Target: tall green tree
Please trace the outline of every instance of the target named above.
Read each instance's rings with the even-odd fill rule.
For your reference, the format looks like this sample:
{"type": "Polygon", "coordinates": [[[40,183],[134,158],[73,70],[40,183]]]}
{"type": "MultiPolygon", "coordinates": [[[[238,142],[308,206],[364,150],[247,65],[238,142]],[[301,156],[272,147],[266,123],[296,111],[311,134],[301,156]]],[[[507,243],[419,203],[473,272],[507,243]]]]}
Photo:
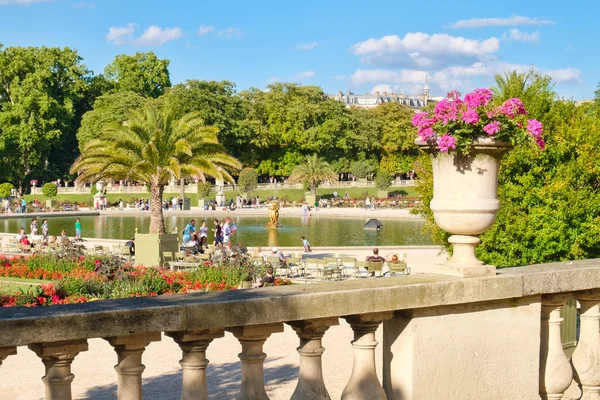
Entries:
{"type": "Polygon", "coordinates": [[[310,186],[311,194],[316,195],[317,188],[323,181],[333,181],[337,180],[337,175],[326,161],[320,158],[315,154],[306,157],[304,163],[301,164],[295,167],[289,178],[289,183],[300,183],[298,182],[306,183],[310,186]]]}
{"type": "Polygon", "coordinates": [[[241,168],[240,163],[234,158],[227,154],[224,147],[219,143],[216,134],[218,128],[206,126],[197,114],[190,113],[176,120],[174,110],[167,108],[160,110],[151,105],[146,105],[143,112],[133,110],[129,112],[127,121],[121,124],[115,124],[105,130],[100,138],[90,141],[71,169],[72,173],[78,173],[77,183],[94,182],[101,179],[116,180],[130,180],[146,184],[150,191],[150,208],[151,214],[150,233],[165,233],[165,228],[162,211],[163,192],[171,177],[179,178],[188,177],[204,180],[208,176],[233,182],[228,170],[241,168]]]}
{"type": "Polygon", "coordinates": [[[372,110],[381,125],[381,153],[380,168],[392,174],[407,172],[413,170],[413,165],[418,154],[418,148],[413,144],[416,137],[416,133],[411,121],[414,115],[414,111],[408,107],[394,102],[382,104],[372,110]]]}
{"type": "Polygon", "coordinates": [[[0,46],[0,175],[21,187],[25,186],[31,178],[46,180],[62,177],[77,155],[77,143],[75,135],[82,116],[89,108],[93,100],[89,98],[92,80],[91,73],[85,66],[77,52],[68,48],[4,47],[0,46]]]}
{"type": "Polygon", "coordinates": [[[79,128],[77,132],[77,138],[80,151],[83,151],[87,143],[91,140],[98,138],[105,129],[110,125],[114,123],[120,123],[124,121],[130,110],[142,109],[147,100],[141,96],[133,92],[127,91],[122,91],[103,95],[97,98],[94,104],[93,109],[84,114],[79,128]]]}
{"type": "Polygon", "coordinates": [[[130,91],[148,98],[157,98],[164,94],[167,88],[171,86],[169,71],[168,68],[171,61],[164,59],[160,59],[152,52],[143,53],[137,52],[133,55],[120,54],[116,56],[114,60],[105,68],[105,78],[114,85],[117,91],[130,91]]]}

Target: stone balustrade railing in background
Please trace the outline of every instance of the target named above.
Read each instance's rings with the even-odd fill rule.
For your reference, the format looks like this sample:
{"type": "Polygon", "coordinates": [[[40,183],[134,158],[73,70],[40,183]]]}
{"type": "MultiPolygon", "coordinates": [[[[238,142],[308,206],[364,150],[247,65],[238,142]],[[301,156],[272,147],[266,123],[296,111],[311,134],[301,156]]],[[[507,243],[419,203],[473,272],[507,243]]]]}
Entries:
{"type": "MultiPolygon", "coordinates": [[[[108,193],[139,194],[148,192],[147,188],[142,185],[134,185],[130,186],[124,185],[107,185],[105,188],[108,193]]],[[[327,188],[341,188],[339,189],[354,187],[375,187],[374,181],[337,181],[339,182],[323,183],[320,187],[327,188]]],[[[274,183],[259,183],[257,189],[262,190],[289,189],[303,189],[302,184],[274,183]]],[[[58,186],[58,194],[91,194],[91,187],[58,186]]],[[[402,187],[415,186],[417,181],[411,180],[398,180],[392,185],[402,187]]],[[[165,193],[169,193],[176,195],[180,193],[180,185],[170,185],[165,187],[165,193]]],[[[192,183],[184,186],[184,193],[188,194],[197,193],[197,185],[192,183]]],[[[239,190],[237,185],[224,185],[223,191],[235,191],[239,190]]],[[[31,187],[31,194],[36,195],[42,195],[42,187],[31,187]]],[[[213,185],[211,191],[217,193],[217,187],[213,185]]],[[[343,192],[338,194],[342,196],[343,192]]]]}
{"type": "Polygon", "coordinates": [[[161,339],[163,333],[177,342],[182,350],[182,399],[207,399],[211,389],[206,383],[206,350],[213,340],[230,331],[241,343],[241,386],[238,399],[267,399],[263,373],[263,343],[289,323],[299,337],[299,378],[292,399],[329,399],[321,365],[324,350],[321,341],[328,329],[343,317],[354,331],[354,339],[347,347],[354,355],[352,372],[341,399],[561,399],[565,390],[575,380],[583,392],[583,399],[598,399],[600,391],[600,260],[586,260],[506,269],[494,277],[466,278],[420,275],[248,290],[108,301],[34,309],[14,308],[0,310],[0,361],[28,347],[40,357],[45,366],[46,399],[71,399],[71,363],[78,353],[86,351],[88,338],[105,338],[116,350],[119,399],[141,399],[142,355],[147,344],[161,339]],[[566,357],[561,344],[561,306],[573,298],[581,304],[581,324],[579,340],[571,361],[566,357]],[[374,333],[383,325],[383,366],[376,365],[374,355],[377,344],[374,333]],[[375,370],[382,367],[383,383],[379,382],[375,370]]]}

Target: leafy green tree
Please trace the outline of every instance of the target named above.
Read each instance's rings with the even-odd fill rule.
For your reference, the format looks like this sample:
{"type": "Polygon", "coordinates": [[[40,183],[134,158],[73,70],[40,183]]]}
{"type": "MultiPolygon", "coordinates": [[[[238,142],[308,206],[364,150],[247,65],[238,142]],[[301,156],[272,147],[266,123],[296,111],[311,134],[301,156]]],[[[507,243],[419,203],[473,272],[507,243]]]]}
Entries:
{"type": "Polygon", "coordinates": [[[58,194],[58,189],[56,184],[51,182],[47,182],[42,188],[42,193],[44,196],[52,199],[53,198],[58,194]]]}
{"type": "Polygon", "coordinates": [[[391,186],[391,182],[392,178],[391,174],[385,170],[379,170],[375,178],[375,183],[378,189],[385,191],[386,190],[391,186]]]}
{"type": "Polygon", "coordinates": [[[165,233],[165,228],[162,211],[163,190],[173,175],[176,178],[191,177],[203,180],[208,176],[234,182],[227,170],[240,169],[240,163],[226,153],[224,148],[216,138],[217,128],[205,126],[197,114],[189,113],[178,119],[174,119],[174,111],[169,108],[160,111],[151,105],[146,105],[143,112],[133,110],[129,112],[127,121],[121,125],[115,124],[105,130],[99,139],[90,141],[72,167],[72,173],[78,173],[77,183],[93,182],[103,179],[121,180],[126,179],[146,184],[150,191],[150,208],[151,214],[150,233],[165,233]]]}
{"type": "Polygon", "coordinates": [[[244,168],[240,173],[238,180],[238,184],[237,182],[239,188],[243,193],[247,195],[256,189],[258,185],[258,175],[254,169],[250,168],[244,168]]]}
{"type": "Polygon", "coordinates": [[[394,102],[382,104],[372,110],[381,125],[381,153],[380,168],[392,174],[407,172],[413,170],[413,165],[418,154],[418,148],[413,144],[416,137],[416,133],[411,121],[414,115],[414,111],[408,107],[394,102]]]}
{"type": "Polygon", "coordinates": [[[310,186],[311,194],[316,195],[316,191],[321,182],[326,181],[333,181],[337,180],[337,175],[331,168],[327,162],[320,158],[315,153],[311,156],[305,156],[305,162],[295,167],[289,178],[289,183],[307,182],[310,186]]]}
{"type": "Polygon", "coordinates": [[[214,126],[219,129],[218,136],[220,142],[227,148],[229,153],[243,160],[249,159],[248,148],[250,138],[240,124],[245,116],[245,111],[242,98],[237,95],[235,84],[229,81],[210,81],[188,80],[184,83],[175,85],[161,98],[167,106],[177,111],[179,116],[195,111],[207,125],[214,126]]]}
{"type": "Polygon", "coordinates": [[[108,81],[113,83],[117,91],[130,91],[147,98],[157,98],[164,94],[167,88],[171,86],[170,78],[168,69],[170,61],[166,59],[162,60],[157,57],[154,52],[137,52],[133,55],[118,54],[113,61],[105,68],[105,76],[108,81]]]}
{"type": "Polygon", "coordinates": [[[599,81],[597,88],[597,89],[594,93],[595,98],[595,102],[597,106],[600,106],[600,83],[599,81]]]}
{"type": "Polygon", "coordinates": [[[75,135],[82,115],[88,110],[93,101],[90,97],[91,73],[83,64],[77,52],[68,48],[61,49],[57,48],[13,47],[3,48],[0,44],[0,169],[2,178],[23,187],[29,182],[32,177],[43,180],[53,179],[64,174],[77,155],[77,143],[75,135]]]}
{"type": "Polygon", "coordinates": [[[77,135],[79,148],[82,152],[87,143],[91,140],[98,138],[101,133],[112,123],[120,123],[124,121],[129,110],[142,109],[146,101],[143,97],[133,92],[126,91],[102,95],[97,98],[95,102],[92,110],[83,115],[77,135]]]}
{"type": "Polygon", "coordinates": [[[11,191],[14,189],[14,185],[11,183],[6,182],[1,184],[0,185],[0,196],[1,198],[8,197],[11,195],[11,191]]]}
{"type": "Polygon", "coordinates": [[[352,172],[355,177],[359,179],[363,179],[374,173],[376,170],[376,163],[372,160],[358,160],[352,164],[352,172]]]}

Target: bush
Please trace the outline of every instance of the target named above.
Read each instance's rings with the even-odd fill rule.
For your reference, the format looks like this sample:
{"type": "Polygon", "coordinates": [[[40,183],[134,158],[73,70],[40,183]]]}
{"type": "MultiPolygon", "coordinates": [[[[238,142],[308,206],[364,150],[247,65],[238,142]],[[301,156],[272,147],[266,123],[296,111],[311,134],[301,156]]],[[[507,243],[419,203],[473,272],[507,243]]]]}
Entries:
{"type": "Polygon", "coordinates": [[[355,177],[359,179],[362,179],[375,172],[376,168],[373,164],[373,162],[369,160],[361,160],[353,163],[352,166],[352,172],[355,177]]]}
{"type": "Polygon", "coordinates": [[[250,168],[244,168],[240,173],[238,180],[238,186],[241,191],[246,194],[250,193],[256,189],[258,184],[258,174],[254,169],[250,168]]]}
{"type": "Polygon", "coordinates": [[[212,186],[210,182],[199,182],[198,185],[197,190],[198,198],[201,199],[206,199],[210,197],[212,186]]]}
{"type": "Polygon", "coordinates": [[[391,176],[387,171],[383,170],[379,170],[375,179],[375,183],[378,188],[379,189],[384,191],[388,189],[391,185],[392,176],[391,178],[391,176]]]}
{"type": "Polygon", "coordinates": [[[14,189],[14,185],[11,183],[3,183],[1,184],[0,185],[0,197],[9,197],[11,194],[11,190],[14,189]]]}
{"type": "Polygon", "coordinates": [[[43,187],[42,190],[42,194],[47,197],[51,199],[55,197],[58,193],[58,190],[57,185],[51,182],[47,182],[43,187]]]}
{"type": "Polygon", "coordinates": [[[91,195],[93,196],[97,194],[98,192],[98,191],[95,185],[92,185],[91,188],[91,195]]]}

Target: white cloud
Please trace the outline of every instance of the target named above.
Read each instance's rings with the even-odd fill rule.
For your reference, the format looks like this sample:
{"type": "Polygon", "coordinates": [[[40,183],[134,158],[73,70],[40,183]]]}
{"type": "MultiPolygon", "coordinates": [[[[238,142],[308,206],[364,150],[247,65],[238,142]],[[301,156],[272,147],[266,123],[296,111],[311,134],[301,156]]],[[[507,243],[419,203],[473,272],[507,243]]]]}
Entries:
{"type": "Polygon", "coordinates": [[[158,46],[173,40],[175,40],[183,36],[183,32],[179,27],[171,28],[162,28],[153,24],[152,26],[148,27],[144,33],[138,38],[133,41],[134,44],[142,46],[158,46]]]}
{"type": "MultiPolygon", "coordinates": [[[[426,74],[432,87],[432,93],[436,90],[450,91],[455,89],[464,90],[473,90],[473,79],[479,84],[484,81],[486,86],[493,84],[492,78],[496,74],[502,74],[507,71],[515,70],[521,73],[529,71],[531,65],[514,64],[498,61],[489,62],[477,62],[469,66],[452,66],[433,72],[406,69],[398,70],[379,69],[365,70],[357,70],[351,77],[351,82],[356,85],[372,84],[381,85],[399,85],[403,88],[410,87],[423,87],[426,74]]],[[[556,82],[578,82],[581,78],[581,72],[574,68],[551,70],[541,70],[541,72],[550,76],[556,82]]]]}
{"type": "Polygon", "coordinates": [[[313,49],[313,48],[317,46],[317,42],[313,42],[311,43],[306,43],[304,44],[300,43],[296,45],[296,49],[299,50],[305,50],[309,51],[313,49]]]}
{"type": "Polygon", "coordinates": [[[505,40],[520,42],[538,43],[540,35],[538,31],[531,33],[523,32],[518,29],[514,28],[506,32],[502,35],[502,39],[505,40]]]}
{"type": "Polygon", "coordinates": [[[499,40],[494,37],[483,40],[477,40],[445,34],[429,34],[418,32],[414,33],[408,33],[402,38],[396,35],[391,35],[380,38],[372,38],[354,45],[351,49],[355,55],[361,56],[362,61],[369,64],[403,66],[411,68],[424,68],[429,69],[438,68],[457,63],[469,63],[483,56],[490,55],[498,51],[499,47],[499,40]]]}
{"type": "Polygon", "coordinates": [[[241,37],[245,35],[240,31],[240,29],[239,28],[229,27],[227,28],[219,31],[218,34],[228,39],[230,39],[236,37],[241,37]]]}
{"type": "Polygon", "coordinates": [[[544,19],[525,17],[517,15],[514,15],[508,18],[478,18],[462,20],[457,21],[449,25],[452,29],[467,28],[478,28],[494,26],[519,26],[530,25],[537,26],[555,24],[555,21],[544,19]]]}
{"type": "Polygon", "coordinates": [[[175,40],[183,36],[183,32],[179,27],[171,28],[164,28],[154,25],[147,28],[142,35],[136,38],[133,36],[137,24],[131,23],[124,27],[110,27],[106,38],[107,42],[111,42],[117,45],[131,44],[141,46],[159,46],[173,40],[175,40]]]}
{"type": "Polygon", "coordinates": [[[37,3],[48,2],[53,2],[56,0],[0,0],[0,6],[3,5],[28,5],[37,3]]]}
{"type": "Polygon", "coordinates": [[[317,74],[313,71],[308,71],[300,73],[299,73],[294,77],[297,79],[302,79],[314,77],[317,74]]]}
{"type": "Polygon", "coordinates": [[[214,26],[210,25],[206,26],[205,25],[201,25],[196,33],[200,36],[206,35],[213,32],[214,30],[214,26]]]}
{"type": "Polygon", "coordinates": [[[127,44],[131,39],[132,35],[135,30],[135,24],[130,22],[127,26],[123,27],[110,27],[107,35],[106,36],[106,41],[118,45],[127,44]]]}
{"type": "Polygon", "coordinates": [[[384,92],[391,93],[398,89],[400,87],[398,86],[394,86],[395,89],[392,88],[392,86],[385,84],[380,84],[375,86],[371,89],[370,93],[374,93],[373,94],[378,92],[382,93],[384,92]]]}

